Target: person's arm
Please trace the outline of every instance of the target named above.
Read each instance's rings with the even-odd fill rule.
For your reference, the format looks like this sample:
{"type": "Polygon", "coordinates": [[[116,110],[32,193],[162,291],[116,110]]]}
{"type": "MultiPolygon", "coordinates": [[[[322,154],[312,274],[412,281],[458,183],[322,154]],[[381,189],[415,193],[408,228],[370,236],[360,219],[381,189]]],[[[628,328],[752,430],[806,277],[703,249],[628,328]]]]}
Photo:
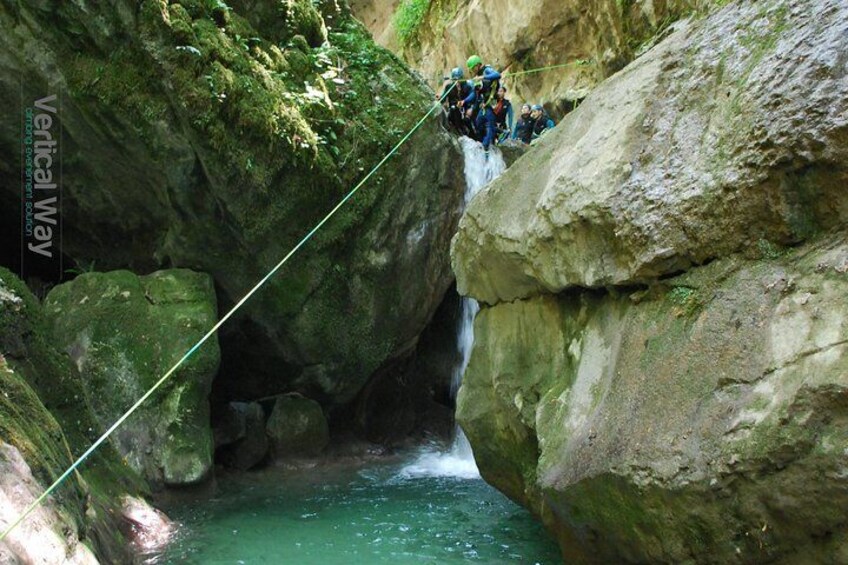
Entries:
{"type": "Polygon", "coordinates": [[[483,71],[483,75],[482,76],[484,80],[488,80],[490,81],[497,80],[501,78],[501,73],[495,70],[490,67],[485,67],[483,71]]]}
{"type": "Polygon", "coordinates": [[[476,90],[472,87],[470,94],[462,101],[463,105],[473,104],[476,99],[476,90]]]}

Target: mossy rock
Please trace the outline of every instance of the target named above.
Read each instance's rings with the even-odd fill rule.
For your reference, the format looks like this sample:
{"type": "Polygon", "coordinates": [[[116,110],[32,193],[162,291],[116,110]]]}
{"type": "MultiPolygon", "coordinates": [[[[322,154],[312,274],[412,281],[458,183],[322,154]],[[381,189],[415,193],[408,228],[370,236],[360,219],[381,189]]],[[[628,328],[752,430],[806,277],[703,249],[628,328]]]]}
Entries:
{"type": "MultiPolygon", "coordinates": [[[[78,370],[55,345],[39,302],[16,275],[0,266],[0,441],[12,445],[23,457],[39,484],[44,488],[53,483],[98,437],[99,430],[82,388],[78,370]]],[[[120,530],[120,499],[125,495],[137,496],[147,492],[147,486],[133,470],[123,464],[112,447],[106,443],[96,451],[54,493],[49,501],[69,520],[80,539],[86,539],[97,556],[104,561],[122,561],[129,559],[128,544],[120,530]]]]}
{"type": "Polygon", "coordinates": [[[277,399],[266,425],[266,429],[271,445],[272,455],[276,458],[311,456],[317,456],[322,452],[329,442],[329,430],[327,422],[320,405],[313,400],[300,396],[295,395],[281,397],[277,399]]]}
{"type": "MultiPolygon", "coordinates": [[[[17,30],[0,38],[4,65],[36,83],[50,68],[67,87],[63,110],[64,252],[81,264],[96,263],[99,270],[128,269],[138,273],[179,266],[211,274],[224,307],[236,303],[431,109],[432,92],[392,54],[374,45],[365,28],[333,2],[322,5],[329,27],[308,0],[289,2],[142,1],[138,5],[92,6],[86,12],[71,3],[51,12],[26,4],[0,8],[0,28],[17,30]],[[22,45],[38,45],[41,56],[34,60],[22,45]],[[20,21],[33,21],[31,29],[16,25],[20,21]]],[[[247,305],[225,330],[222,338],[241,353],[225,373],[246,399],[299,390],[330,404],[350,401],[377,368],[407,347],[426,326],[452,280],[447,254],[462,195],[460,155],[435,118],[428,121],[247,305]]],[[[11,85],[0,76],[0,101],[12,107],[21,103],[19,78],[11,85]]],[[[0,188],[0,203],[17,200],[20,194],[0,188]]],[[[0,170],[1,187],[15,186],[17,181],[0,170]]],[[[3,147],[20,141],[2,138],[3,147]]]]}
{"type": "MultiPolygon", "coordinates": [[[[51,290],[45,302],[54,338],[79,367],[85,392],[102,429],[106,429],[165,374],[217,321],[216,299],[211,279],[206,275],[186,270],[171,270],[140,277],[128,271],[84,274],[51,290]]],[[[152,482],[174,485],[197,483],[208,475],[212,462],[212,442],[209,418],[208,396],[220,357],[217,340],[213,335],[112,437],[113,443],[130,464],[152,482]]]]}

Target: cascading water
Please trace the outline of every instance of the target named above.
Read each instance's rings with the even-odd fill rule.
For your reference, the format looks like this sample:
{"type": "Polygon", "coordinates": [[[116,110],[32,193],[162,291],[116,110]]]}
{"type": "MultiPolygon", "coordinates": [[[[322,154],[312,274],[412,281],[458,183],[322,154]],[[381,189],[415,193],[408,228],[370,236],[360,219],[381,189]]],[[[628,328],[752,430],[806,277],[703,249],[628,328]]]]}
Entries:
{"type": "MultiPolygon", "coordinates": [[[[415,462],[404,468],[401,474],[407,476],[451,476],[459,478],[478,478],[479,474],[469,442],[461,428],[457,424],[453,443],[449,452],[440,452],[428,451],[421,454],[415,462]]],[[[464,154],[464,169],[466,184],[464,206],[468,205],[475,195],[490,182],[499,176],[507,168],[501,153],[497,148],[492,148],[487,156],[480,144],[464,136],[460,140],[464,154]]],[[[474,299],[462,297],[457,332],[457,344],[460,360],[453,373],[451,385],[451,396],[455,399],[470,358],[473,342],[473,320],[479,310],[479,305],[474,299]]]]}

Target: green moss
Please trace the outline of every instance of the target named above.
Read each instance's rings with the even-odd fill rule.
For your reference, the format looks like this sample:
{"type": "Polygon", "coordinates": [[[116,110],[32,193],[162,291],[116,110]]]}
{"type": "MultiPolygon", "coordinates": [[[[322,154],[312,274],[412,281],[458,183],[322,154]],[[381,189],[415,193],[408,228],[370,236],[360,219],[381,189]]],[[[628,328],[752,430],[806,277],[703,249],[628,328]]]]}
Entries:
{"type": "Polygon", "coordinates": [[[761,239],[757,241],[757,251],[760,257],[769,260],[779,259],[784,253],[780,248],[768,240],[766,239],[761,239]]]}
{"type": "Polygon", "coordinates": [[[431,0],[402,0],[397,9],[394,16],[394,23],[399,42],[402,46],[408,44],[417,32],[419,27],[424,20],[430,6],[431,0]]]}
{"type": "Polygon", "coordinates": [[[697,289],[685,286],[673,286],[668,290],[667,299],[674,305],[676,313],[688,317],[694,316],[702,309],[707,298],[697,289]]]}
{"type": "MultiPolygon", "coordinates": [[[[139,277],[128,271],[83,274],[72,281],[55,287],[48,296],[45,305],[51,317],[54,340],[74,355],[81,368],[85,395],[98,419],[98,430],[103,431],[115,421],[177,362],[211,326],[217,317],[214,290],[207,276],[184,270],[172,270],[139,277]]],[[[153,482],[181,483],[179,469],[210,464],[212,449],[207,440],[209,435],[208,394],[212,376],[216,373],[219,357],[216,338],[212,338],[191,357],[111,439],[136,469],[153,482]],[[194,452],[186,457],[186,445],[193,446],[194,452]]]]}
{"type": "MultiPolygon", "coordinates": [[[[8,270],[0,268],[0,439],[15,446],[22,454],[39,482],[45,486],[55,481],[76,458],[92,444],[99,431],[80,385],[79,376],[64,354],[55,348],[39,303],[20,280],[8,270]]],[[[86,524],[92,528],[105,531],[113,530],[120,537],[115,523],[120,497],[125,494],[137,495],[146,491],[146,487],[137,475],[122,464],[112,448],[105,444],[80,467],[80,472],[70,476],[52,497],[75,519],[83,532],[86,524]],[[97,518],[93,523],[85,521],[83,517],[87,503],[97,510],[97,518]]],[[[126,542],[121,540],[115,547],[126,547],[126,542]]]]}
{"type": "Polygon", "coordinates": [[[429,38],[437,38],[441,37],[446,26],[454,19],[461,4],[458,0],[404,0],[398,5],[393,18],[394,26],[399,45],[404,49],[418,45],[424,37],[429,38]]]}

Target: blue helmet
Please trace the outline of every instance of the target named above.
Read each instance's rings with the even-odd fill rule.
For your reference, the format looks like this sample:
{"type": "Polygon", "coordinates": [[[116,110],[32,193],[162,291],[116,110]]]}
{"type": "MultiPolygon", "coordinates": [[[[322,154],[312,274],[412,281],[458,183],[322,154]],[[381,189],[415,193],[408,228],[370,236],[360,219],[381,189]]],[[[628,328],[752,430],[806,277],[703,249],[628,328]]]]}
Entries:
{"type": "Polygon", "coordinates": [[[456,67],[454,68],[453,68],[450,75],[452,80],[458,80],[462,79],[464,75],[463,71],[460,67],[456,67]]]}
{"type": "Polygon", "coordinates": [[[542,111],[544,110],[541,104],[534,104],[531,108],[532,111],[542,111]]]}

